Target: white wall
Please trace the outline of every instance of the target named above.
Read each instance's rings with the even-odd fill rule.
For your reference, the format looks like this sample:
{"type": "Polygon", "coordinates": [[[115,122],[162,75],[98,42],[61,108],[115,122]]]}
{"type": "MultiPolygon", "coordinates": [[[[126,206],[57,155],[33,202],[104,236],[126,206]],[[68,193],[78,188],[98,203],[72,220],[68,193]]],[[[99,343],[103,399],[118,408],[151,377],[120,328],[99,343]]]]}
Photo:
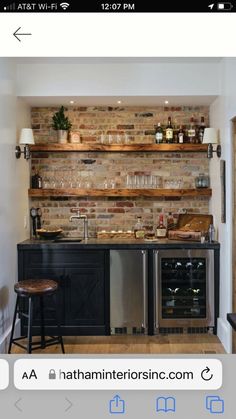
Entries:
{"type": "Polygon", "coordinates": [[[55,60],[49,64],[33,63],[19,64],[17,68],[17,73],[18,83],[17,92],[19,96],[112,96],[149,95],[153,96],[218,95],[219,91],[219,79],[218,75],[219,63],[203,62],[205,61],[188,63],[184,62],[179,59],[179,63],[172,62],[166,63],[110,63],[84,63],[80,64],[76,63],[72,63],[62,64],[60,59],[58,63],[55,60]]]}
{"type": "Polygon", "coordinates": [[[236,117],[236,85],[235,81],[236,67],[236,58],[232,58],[222,60],[220,77],[221,81],[221,96],[215,100],[210,109],[210,117],[211,125],[220,130],[220,139],[222,147],[222,157],[226,162],[226,224],[221,223],[220,203],[221,201],[220,175],[220,162],[216,156],[211,162],[210,167],[213,193],[211,203],[211,208],[215,218],[215,224],[218,226],[219,234],[218,238],[221,244],[221,260],[220,275],[221,279],[220,288],[220,316],[218,324],[218,334],[227,351],[230,352],[232,345],[232,331],[226,319],[226,314],[232,311],[232,243],[233,227],[232,222],[233,200],[233,176],[232,171],[233,157],[233,149],[231,127],[231,122],[232,118],[236,117]]]}
{"type": "Polygon", "coordinates": [[[16,97],[15,80],[15,64],[13,60],[1,58],[0,61],[0,198],[1,196],[0,205],[0,352],[6,352],[6,338],[9,334],[15,298],[13,289],[13,285],[17,278],[17,254],[16,243],[28,237],[28,232],[23,225],[24,214],[28,214],[27,206],[28,204],[27,194],[28,182],[28,163],[21,158],[21,161],[16,160],[14,153],[16,143],[17,131],[22,127],[30,126],[30,115],[28,107],[17,101],[16,97]]]}

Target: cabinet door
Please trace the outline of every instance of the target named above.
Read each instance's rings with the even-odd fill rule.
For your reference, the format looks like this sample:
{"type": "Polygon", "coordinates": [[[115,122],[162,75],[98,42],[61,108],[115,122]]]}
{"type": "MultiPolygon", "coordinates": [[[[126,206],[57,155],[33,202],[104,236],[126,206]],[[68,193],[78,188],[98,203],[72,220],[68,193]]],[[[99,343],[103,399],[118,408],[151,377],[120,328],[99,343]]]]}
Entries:
{"type": "MultiPolygon", "coordinates": [[[[26,278],[31,279],[50,279],[55,281],[58,283],[57,302],[57,309],[59,312],[59,316],[61,325],[63,325],[65,321],[65,280],[64,269],[62,268],[49,265],[43,265],[45,266],[33,268],[35,267],[26,268],[26,278]]],[[[43,296],[44,306],[44,310],[45,326],[55,325],[55,312],[51,309],[55,309],[55,297],[49,295],[44,297],[43,296]]],[[[40,323],[40,311],[39,298],[34,298],[34,318],[33,325],[37,327],[40,323]]],[[[27,311],[27,303],[25,300],[23,309],[27,311]]]]}
{"type": "Polygon", "coordinates": [[[89,326],[101,326],[105,325],[105,304],[104,269],[101,265],[99,266],[90,266],[92,267],[81,266],[73,267],[65,269],[66,297],[66,316],[65,321],[66,325],[89,326]]]}

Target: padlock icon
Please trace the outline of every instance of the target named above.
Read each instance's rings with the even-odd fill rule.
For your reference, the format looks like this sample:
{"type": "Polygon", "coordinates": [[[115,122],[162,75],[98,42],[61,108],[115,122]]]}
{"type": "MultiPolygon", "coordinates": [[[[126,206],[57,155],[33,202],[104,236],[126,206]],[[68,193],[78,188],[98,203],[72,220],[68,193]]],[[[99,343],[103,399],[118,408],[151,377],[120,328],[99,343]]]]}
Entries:
{"type": "Polygon", "coordinates": [[[56,379],[56,373],[54,369],[50,369],[49,372],[49,379],[56,379]]]}

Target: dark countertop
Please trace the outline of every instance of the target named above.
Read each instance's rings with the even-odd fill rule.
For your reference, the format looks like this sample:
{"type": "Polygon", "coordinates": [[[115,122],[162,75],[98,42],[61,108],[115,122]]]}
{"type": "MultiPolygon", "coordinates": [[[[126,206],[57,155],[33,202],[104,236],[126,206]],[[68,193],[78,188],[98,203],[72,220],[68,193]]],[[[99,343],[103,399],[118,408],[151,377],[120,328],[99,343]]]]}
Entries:
{"type": "Polygon", "coordinates": [[[227,319],[230,324],[231,324],[232,328],[236,331],[236,313],[228,313],[227,315],[227,319]]]}
{"type": "Polygon", "coordinates": [[[87,240],[83,240],[80,242],[55,242],[54,240],[32,239],[26,240],[18,244],[17,246],[19,250],[34,249],[50,249],[54,248],[59,250],[62,249],[70,249],[74,248],[79,249],[110,249],[114,248],[119,249],[126,248],[141,249],[158,249],[156,248],[165,249],[172,249],[176,248],[181,249],[190,249],[194,248],[201,249],[219,249],[221,245],[217,242],[211,243],[206,242],[202,245],[200,242],[186,241],[179,241],[164,239],[159,240],[151,241],[132,239],[102,239],[90,238],[87,240]]]}

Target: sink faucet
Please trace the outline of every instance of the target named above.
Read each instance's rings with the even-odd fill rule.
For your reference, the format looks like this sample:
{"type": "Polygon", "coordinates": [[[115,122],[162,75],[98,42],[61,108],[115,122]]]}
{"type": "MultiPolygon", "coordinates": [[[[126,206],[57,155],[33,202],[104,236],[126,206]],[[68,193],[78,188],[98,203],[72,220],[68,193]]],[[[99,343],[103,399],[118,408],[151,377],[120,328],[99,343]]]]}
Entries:
{"type": "Polygon", "coordinates": [[[80,214],[80,210],[77,208],[72,209],[77,211],[77,214],[75,215],[70,216],[70,222],[71,222],[76,219],[82,219],[84,222],[84,239],[87,240],[88,238],[88,219],[86,214],[80,214]]]}

